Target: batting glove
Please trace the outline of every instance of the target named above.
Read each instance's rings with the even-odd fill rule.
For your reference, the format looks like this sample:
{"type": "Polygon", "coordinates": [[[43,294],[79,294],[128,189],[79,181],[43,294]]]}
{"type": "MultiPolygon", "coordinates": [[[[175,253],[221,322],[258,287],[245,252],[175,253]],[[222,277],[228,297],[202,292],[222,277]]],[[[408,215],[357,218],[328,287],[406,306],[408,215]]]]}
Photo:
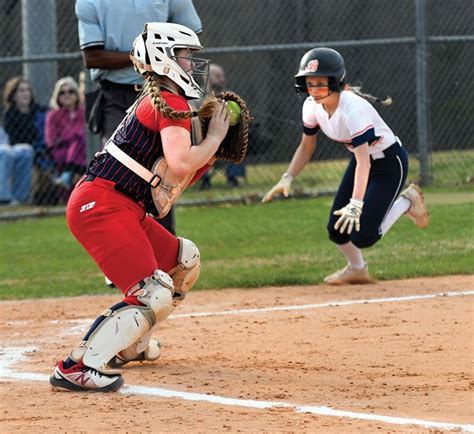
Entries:
{"type": "Polygon", "coordinates": [[[354,227],[357,232],[360,230],[360,217],[362,213],[363,203],[365,203],[361,200],[351,198],[348,204],[344,207],[340,209],[333,212],[334,215],[340,216],[334,225],[334,229],[339,231],[342,234],[347,231],[350,235],[354,227]]]}
{"type": "Polygon", "coordinates": [[[271,190],[266,193],[262,200],[262,203],[268,202],[273,200],[274,196],[278,194],[283,194],[284,197],[288,197],[290,189],[291,184],[294,178],[291,174],[284,173],[281,178],[279,182],[274,186],[273,186],[271,190]]]}

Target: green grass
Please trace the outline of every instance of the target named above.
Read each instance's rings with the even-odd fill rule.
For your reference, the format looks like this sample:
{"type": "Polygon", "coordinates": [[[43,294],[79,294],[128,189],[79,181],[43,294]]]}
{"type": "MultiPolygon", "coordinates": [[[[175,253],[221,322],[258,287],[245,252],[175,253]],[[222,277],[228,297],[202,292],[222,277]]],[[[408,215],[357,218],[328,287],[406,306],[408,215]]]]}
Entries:
{"type": "MultiPolygon", "coordinates": [[[[260,197],[274,185],[288,168],[288,163],[260,164],[248,165],[246,179],[238,188],[230,188],[227,184],[226,178],[223,168],[225,164],[221,163],[212,178],[212,189],[205,191],[199,190],[199,183],[187,189],[179,200],[181,203],[214,202],[225,199],[236,200],[243,198],[252,200],[260,197]]],[[[427,191],[444,191],[448,193],[453,191],[460,192],[474,193],[474,150],[439,152],[432,154],[432,165],[433,183],[431,187],[423,187],[427,191]]],[[[310,162],[304,170],[292,184],[292,192],[296,195],[305,195],[324,192],[336,192],[343,173],[347,165],[348,159],[342,160],[318,161],[310,162]]],[[[26,213],[43,215],[54,211],[56,207],[26,206],[17,206],[13,207],[0,207],[0,216],[26,213]]],[[[419,162],[411,155],[407,182],[419,182],[419,162]]],[[[63,209],[64,204],[59,207],[63,209]]]]}
{"type": "MultiPolygon", "coordinates": [[[[223,169],[218,169],[212,179],[212,189],[208,191],[200,191],[197,186],[187,189],[183,196],[183,200],[197,200],[201,199],[210,200],[217,199],[221,197],[232,197],[249,195],[262,194],[274,185],[288,168],[288,163],[276,163],[274,164],[262,164],[248,165],[245,183],[237,189],[231,189],[226,184],[226,178],[223,169]]],[[[433,186],[437,189],[450,189],[474,191],[474,149],[464,151],[455,151],[437,152],[432,154],[432,176],[433,186]]],[[[335,191],[339,184],[343,173],[347,165],[347,159],[343,160],[317,161],[309,163],[293,184],[294,192],[335,191]]],[[[419,162],[414,155],[410,155],[410,159],[408,181],[419,181],[419,162]]]]}
{"type": "MultiPolygon", "coordinates": [[[[196,242],[202,253],[202,273],[196,288],[256,287],[269,285],[308,284],[319,284],[325,275],[344,265],[344,260],[327,238],[325,226],[332,198],[321,198],[308,200],[286,200],[264,205],[251,205],[211,207],[177,207],[178,233],[196,242]]],[[[13,299],[91,294],[104,294],[110,292],[104,285],[102,274],[67,229],[64,217],[55,217],[4,223],[0,223],[0,299],[13,299]]],[[[419,230],[407,218],[402,218],[384,239],[371,249],[366,250],[366,259],[370,265],[371,273],[378,279],[386,279],[453,274],[468,274],[473,272],[474,254],[474,195],[471,191],[451,194],[445,193],[428,195],[432,222],[428,230],[419,230]]]]}

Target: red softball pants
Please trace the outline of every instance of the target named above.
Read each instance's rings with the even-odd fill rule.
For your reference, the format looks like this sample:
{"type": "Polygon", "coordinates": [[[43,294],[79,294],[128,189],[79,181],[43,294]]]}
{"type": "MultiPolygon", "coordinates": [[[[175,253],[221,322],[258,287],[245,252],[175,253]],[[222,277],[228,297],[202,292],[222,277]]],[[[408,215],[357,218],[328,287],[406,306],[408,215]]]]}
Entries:
{"type": "Polygon", "coordinates": [[[167,272],[177,265],[179,242],[177,238],[152,218],[146,215],[144,208],[125,195],[115,190],[113,182],[97,178],[92,181],[81,180],[72,193],[67,205],[66,216],[69,229],[105,274],[125,295],[128,289],[146,277],[153,275],[156,268],[167,272]]]}

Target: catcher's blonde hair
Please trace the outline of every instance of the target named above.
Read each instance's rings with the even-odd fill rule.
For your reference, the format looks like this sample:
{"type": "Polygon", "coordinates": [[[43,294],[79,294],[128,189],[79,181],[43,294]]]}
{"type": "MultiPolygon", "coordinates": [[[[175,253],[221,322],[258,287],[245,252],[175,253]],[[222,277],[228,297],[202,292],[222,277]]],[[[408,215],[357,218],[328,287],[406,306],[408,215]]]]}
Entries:
{"type": "Polygon", "coordinates": [[[180,120],[197,116],[201,118],[207,118],[211,117],[219,107],[219,103],[216,97],[212,94],[205,99],[197,112],[192,110],[186,111],[177,111],[168,106],[161,93],[159,79],[157,75],[153,73],[148,73],[145,77],[145,84],[144,88],[145,92],[149,94],[152,102],[155,108],[161,115],[174,120],[180,120]]]}

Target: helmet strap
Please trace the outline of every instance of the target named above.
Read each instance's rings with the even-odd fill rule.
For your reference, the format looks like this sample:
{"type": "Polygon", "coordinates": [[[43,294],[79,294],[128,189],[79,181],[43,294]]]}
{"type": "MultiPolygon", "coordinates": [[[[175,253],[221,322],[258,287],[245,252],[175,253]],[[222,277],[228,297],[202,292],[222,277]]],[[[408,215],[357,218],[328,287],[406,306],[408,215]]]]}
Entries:
{"type": "Polygon", "coordinates": [[[160,83],[159,88],[160,86],[160,90],[162,90],[170,92],[176,94],[178,94],[179,93],[175,90],[170,87],[172,86],[167,86],[166,84],[160,83]]]}
{"type": "Polygon", "coordinates": [[[316,98],[313,96],[312,98],[316,101],[321,101],[327,98],[333,94],[334,92],[335,91],[330,88],[328,88],[328,94],[324,96],[316,98]]]}

